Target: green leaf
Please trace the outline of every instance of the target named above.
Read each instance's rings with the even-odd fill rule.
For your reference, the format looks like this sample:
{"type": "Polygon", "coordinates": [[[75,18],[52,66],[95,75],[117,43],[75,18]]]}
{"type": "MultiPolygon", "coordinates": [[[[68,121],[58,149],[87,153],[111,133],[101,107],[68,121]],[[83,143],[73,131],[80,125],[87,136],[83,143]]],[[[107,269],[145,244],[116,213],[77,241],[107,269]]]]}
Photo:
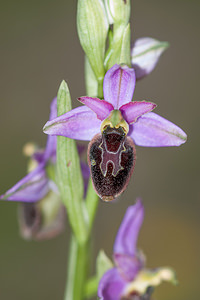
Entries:
{"type": "MultiPolygon", "coordinates": [[[[73,139],[57,136],[57,182],[60,190],[61,198],[67,209],[68,216],[70,224],[75,235],[79,243],[83,243],[87,238],[87,224],[85,216],[86,216],[86,210],[85,205],[83,201],[83,181],[81,171],[79,158],[75,141],[73,139]]],[[[58,93],[57,100],[57,106],[58,116],[62,115],[71,109],[71,99],[68,87],[65,81],[63,81],[60,86],[58,93]]]]}

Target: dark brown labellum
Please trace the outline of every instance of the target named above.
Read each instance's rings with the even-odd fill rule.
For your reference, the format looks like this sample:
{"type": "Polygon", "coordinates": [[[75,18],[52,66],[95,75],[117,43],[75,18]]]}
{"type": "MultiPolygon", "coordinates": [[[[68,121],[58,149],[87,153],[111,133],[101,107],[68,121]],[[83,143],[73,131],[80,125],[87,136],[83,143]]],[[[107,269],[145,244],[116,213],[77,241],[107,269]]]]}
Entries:
{"type": "Polygon", "coordinates": [[[136,153],[134,144],[131,138],[126,136],[122,128],[112,128],[109,126],[102,132],[104,133],[95,135],[89,144],[88,149],[88,163],[90,167],[91,171],[91,175],[94,187],[98,195],[105,201],[109,201],[113,200],[122,193],[125,189],[133,172],[135,164],[135,159],[136,153]]]}

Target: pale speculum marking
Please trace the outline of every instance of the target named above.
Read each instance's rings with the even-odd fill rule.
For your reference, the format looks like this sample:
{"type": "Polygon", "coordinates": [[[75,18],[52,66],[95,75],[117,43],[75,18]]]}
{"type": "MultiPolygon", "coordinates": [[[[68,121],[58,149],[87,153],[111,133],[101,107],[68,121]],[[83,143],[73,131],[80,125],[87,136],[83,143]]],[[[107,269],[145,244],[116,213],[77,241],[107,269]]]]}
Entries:
{"type": "Polygon", "coordinates": [[[111,128],[109,125],[104,131],[102,135],[102,143],[98,146],[101,150],[102,154],[101,155],[101,161],[100,168],[102,173],[105,178],[106,176],[109,162],[110,163],[111,163],[113,167],[112,171],[112,175],[115,176],[119,173],[119,171],[123,170],[123,168],[121,165],[121,157],[122,153],[126,151],[126,149],[124,145],[125,137],[125,136],[124,132],[122,128],[111,128]]]}

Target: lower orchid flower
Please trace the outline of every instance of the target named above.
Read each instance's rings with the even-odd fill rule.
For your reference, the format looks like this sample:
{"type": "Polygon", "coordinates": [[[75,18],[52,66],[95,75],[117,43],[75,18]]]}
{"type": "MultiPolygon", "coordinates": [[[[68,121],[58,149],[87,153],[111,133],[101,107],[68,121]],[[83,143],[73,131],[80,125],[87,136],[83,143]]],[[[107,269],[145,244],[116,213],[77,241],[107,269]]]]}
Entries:
{"type": "Polygon", "coordinates": [[[79,140],[85,140],[90,141],[88,149],[88,161],[91,171],[91,175],[94,187],[98,195],[105,201],[109,201],[114,199],[124,191],[128,183],[134,169],[136,153],[134,144],[139,146],[150,147],[178,146],[185,142],[187,137],[184,131],[174,124],[155,113],[151,112],[156,106],[154,103],[145,101],[132,101],[135,86],[136,78],[134,69],[129,68],[125,65],[119,65],[115,64],[106,74],[103,82],[104,100],[85,96],[77,99],[86,106],[76,108],[46,123],[44,127],[44,132],[50,135],[59,135],[79,140]]]}
{"type": "MultiPolygon", "coordinates": [[[[28,174],[10,189],[4,194],[0,196],[1,200],[13,201],[28,202],[36,202],[46,196],[50,190],[52,181],[49,180],[47,173],[48,167],[55,166],[56,156],[56,137],[48,137],[46,146],[45,150],[38,150],[34,145],[30,144],[27,145],[24,150],[25,154],[31,157],[31,163],[29,166],[28,174]]],[[[50,120],[54,119],[57,115],[57,101],[55,97],[51,104],[50,116],[50,120]]]]}
{"type": "Polygon", "coordinates": [[[150,295],[154,287],[158,285],[163,281],[169,281],[173,283],[176,283],[175,275],[172,269],[166,267],[152,270],[146,269],[143,254],[137,250],[136,245],[139,232],[144,216],[144,207],[139,199],[136,204],[128,208],[117,234],[114,245],[113,256],[115,267],[107,271],[100,280],[98,290],[98,295],[101,300],[144,300],[142,299],[150,300],[150,295]]]}
{"type": "MultiPolygon", "coordinates": [[[[56,154],[56,136],[49,136],[47,142],[45,150],[38,149],[37,147],[32,144],[27,144],[24,148],[24,154],[30,157],[30,161],[28,165],[28,174],[4,194],[0,196],[0,200],[14,201],[21,202],[19,208],[19,217],[20,231],[23,237],[29,239],[43,239],[50,238],[62,232],[65,228],[66,210],[64,205],[61,200],[57,186],[55,182],[56,154]]],[[[85,163],[81,162],[81,167],[84,179],[85,193],[86,191],[87,185],[90,174],[88,166],[85,163]]],[[[51,102],[50,120],[54,119],[57,115],[57,100],[56,98],[51,102]]],[[[80,147],[79,152],[83,152],[82,146],[80,147]]]]}

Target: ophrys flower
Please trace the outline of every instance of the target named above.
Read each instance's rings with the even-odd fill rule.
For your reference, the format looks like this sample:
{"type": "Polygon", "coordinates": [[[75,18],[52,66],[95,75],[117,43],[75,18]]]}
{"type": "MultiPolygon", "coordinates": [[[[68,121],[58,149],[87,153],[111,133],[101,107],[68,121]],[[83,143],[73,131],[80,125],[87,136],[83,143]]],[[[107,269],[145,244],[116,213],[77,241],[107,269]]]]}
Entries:
{"type": "Polygon", "coordinates": [[[168,146],[178,146],[186,141],[186,134],[177,126],[156,114],[151,112],[156,106],[154,103],[145,101],[132,101],[136,81],[134,69],[129,68],[125,65],[114,65],[105,75],[103,87],[104,93],[104,100],[87,96],[78,98],[85,106],[76,108],[59,117],[47,122],[44,128],[44,132],[51,135],[59,135],[80,140],[91,140],[88,150],[88,160],[91,170],[91,174],[94,187],[97,193],[103,200],[107,201],[112,200],[121,194],[126,187],[134,168],[135,160],[135,149],[134,144],[141,146],[157,147],[168,146]]]}
{"type": "Polygon", "coordinates": [[[151,270],[145,268],[145,264],[144,255],[138,251],[136,247],[139,231],[143,221],[144,215],[144,207],[139,199],[136,204],[128,208],[118,231],[113,248],[113,256],[115,267],[107,271],[99,282],[98,293],[100,300],[141,300],[145,299],[150,300],[150,291],[152,292],[151,287],[157,286],[163,281],[171,281],[172,283],[176,283],[175,273],[168,267],[151,270]]]}

